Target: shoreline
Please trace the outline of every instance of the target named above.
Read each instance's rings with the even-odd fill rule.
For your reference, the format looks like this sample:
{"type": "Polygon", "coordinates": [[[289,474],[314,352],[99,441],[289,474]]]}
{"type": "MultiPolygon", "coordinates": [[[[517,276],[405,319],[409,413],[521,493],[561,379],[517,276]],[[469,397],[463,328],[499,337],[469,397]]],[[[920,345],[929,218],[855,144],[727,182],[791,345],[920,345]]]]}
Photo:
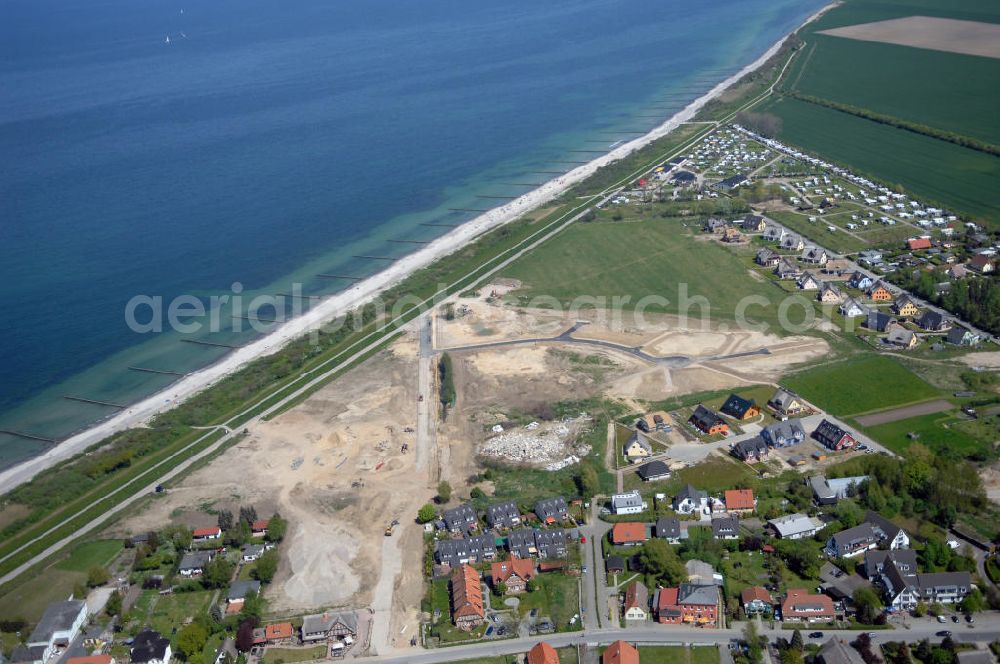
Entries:
{"type": "Polygon", "coordinates": [[[603,167],[624,158],[672,132],[691,119],[710,101],[719,96],[748,74],[758,69],[777,53],[787,38],[839,3],[831,2],[818,10],[793,30],[782,36],[753,61],[722,81],[644,135],[627,142],[509,202],[488,211],[466,222],[420,249],[403,257],[384,270],[341,292],[323,299],[309,311],[280,325],[277,329],[227,355],[209,366],[187,375],[165,389],[130,405],[127,409],[57,443],[44,453],[30,458],[0,472],[0,494],[4,494],[29,481],[39,473],[82,452],[114,434],[134,427],[147,425],[152,418],[180,404],[257,359],[278,352],[288,343],[325,322],[365,304],[418,271],[455,252],[486,233],[500,227],[553,200],[603,167]]]}

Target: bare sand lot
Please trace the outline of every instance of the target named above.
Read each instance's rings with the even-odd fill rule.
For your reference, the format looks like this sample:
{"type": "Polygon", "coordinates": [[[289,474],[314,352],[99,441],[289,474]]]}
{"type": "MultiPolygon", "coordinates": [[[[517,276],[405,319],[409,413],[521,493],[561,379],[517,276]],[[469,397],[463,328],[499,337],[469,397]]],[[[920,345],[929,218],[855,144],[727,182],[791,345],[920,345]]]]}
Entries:
{"type": "Polygon", "coordinates": [[[857,422],[863,426],[875,426],[919,416],[952,410],[956,407],[946,400],[935,400],[863,416],[855,418],[857,422]]]}
{"type": "Polygon", "coordinates": [[[973,368],[988,369],[1000,369],[1000,352],[993,351],[991,352],[982,352],[968,353],[957,358],[961,362],[973,368]]]}
{"type": "Polygon", "coordinates": [[[1000,24],[921,16],[907,17],[824,30],[820,34],[864,41],[880,42],[926,49],[993,58],[1000,58],[1000,24]]]}

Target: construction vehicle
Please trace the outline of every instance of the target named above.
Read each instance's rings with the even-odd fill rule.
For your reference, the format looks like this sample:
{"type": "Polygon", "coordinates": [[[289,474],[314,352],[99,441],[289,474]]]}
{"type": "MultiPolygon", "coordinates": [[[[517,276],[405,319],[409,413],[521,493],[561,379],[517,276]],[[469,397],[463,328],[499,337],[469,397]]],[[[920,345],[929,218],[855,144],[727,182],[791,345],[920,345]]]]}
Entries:
{"type": "Polygon", "coordinates": [[[398,519],[393,519],[387,526],[384,532],[384,536],[388,537],[392,536],[394,529],[399,523],[398,519]]]}
{"type": "Polygon", "coordinates": [[[408,443],[407,443],[403,443],[401,447],[401,453],[407,453],[409,448],[408,443]]]}

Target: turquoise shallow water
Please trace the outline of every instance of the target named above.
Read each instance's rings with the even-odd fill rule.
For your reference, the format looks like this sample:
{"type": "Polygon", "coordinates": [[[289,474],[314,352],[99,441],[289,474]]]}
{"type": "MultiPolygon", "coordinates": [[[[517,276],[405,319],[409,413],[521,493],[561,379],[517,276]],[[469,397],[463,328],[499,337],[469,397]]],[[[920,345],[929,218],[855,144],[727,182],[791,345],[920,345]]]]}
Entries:
{"type": "MultiPolygon", "coordinates": [[[[705,0],[701,2],[568,1],[491,3],[301,0],[292,2],[143,0],[8,0],[0,11],[0,297],[5,306],[0,325],[0,362],[6,379],[0,392],[0,427],[58,439],[113,413],[114,409],[65,400],[67,394],[126,404],[165,387],[174,378],[127,370],[135,365],[187,372],[221,358],[225,349],[179,343],[177,335],[137,335],[124,324],[125,304],[136,294],[209,297],[240,281],[248,294],[284,291],[300,280],[308,293],[332,293],[345,284],[315,277],[320,272],[374,273],[380,264],[349,258],[355,254],[400,255],[412,247],[387,242],[389,238],[429,239],[442,230],[417,225],[426,221],[462,222],[474,213],[448,213],[447,207],[483,207],[478,195],[516,195],[529,189],[499,183],[541,181],[528,171],[561,168],[553,162],[580,158],[571,150],[603,148],[617,140],[607,130],[644,131],[660,121],[642,115],[671,113],[750,61],[824,3],[817,0],[705,0]]],[[[46,445],[0,434],[0,468],[39,452],[46,445]]],[[[245,344],[253,332],[221,332],[210,339],[245,344]]]]}

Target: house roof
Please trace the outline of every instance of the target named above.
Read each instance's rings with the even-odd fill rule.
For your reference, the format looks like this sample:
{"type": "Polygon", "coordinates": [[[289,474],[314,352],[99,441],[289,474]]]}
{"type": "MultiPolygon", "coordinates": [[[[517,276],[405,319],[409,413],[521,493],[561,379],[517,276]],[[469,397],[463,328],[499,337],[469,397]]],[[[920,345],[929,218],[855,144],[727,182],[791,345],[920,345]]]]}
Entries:
{"type": "Polygon", "coordinates": [[[732,451],[739,457],[745,459],[751,456],[767,453],[768,449],[766,442],[759,436],[755,436],[752,438],[740,441],[733,445],[732,451]]]}
{"type": "Polygon", "coordinates": [[[625,570],[625,561],[623,557],[615,555],[609,555],[606,560],[606,568],[610,570],[625,570]]]}
{"type": "Polygon", "coordinates": [[[783,439],[787,439],[796,438],[801,440],[805,438],[805,432],[800,422],[796,420],[787,420],[785,421],[780,421],[770,425],[764,429],[772,441],[783,439]]]}
{"type": "Polygon", "coordinates": [[[614,509],[636,507],[642,507],[643,503],[642,497],[638,490],[633,490],[625,493],[612,495],[611,499],[611,503],[614,509]]]}
{"type": "Polygon", "coordinates": [[[754,509],[755,505],[754,495],[752,489],[733,489],[724,491],[724,499],[726,508],[731,510],[754,509]]]}
{"type": "Polygon", "coordinates": [[[645,611],[649,609],[649,595],[648,588],[640,581],[635,581],[626,589],[625,598],[625,609],[636,608],[640,608],[645,611]]]}
{"type": "Polygon", "coordinates": [[[529,650],[527,657],[527,664],[559,664],[559,657],[557,651],[549,644],[545,642],[539,642],[529,650]]]}
{"type": "Polygon", "coordinates": [[[748,411],[756,406],[755,402],[751,399],[747,399],[731,393],[721,408],[721,412],[727,415],[740,419],[744,418],[748,411]]]}
{"type": "Polygon", "coordinates": [[[691,416],[690,421],[696,424],[699,428],[706,429],[710,428],[718,423],[725,423],[718,414],[702,405],[699,404],[691,416]]]}
{"type": "Polygon", "coordinates": [[[538,518],[544,521],[550,519],[554,519],[564,513],[568,512],[568,505],[562,496],[555,497],[539,500],[535,505],[535,513],[538,518]]]}
{"type": "Polygon", "coordinates": [[[252,580],[237,581],[232,583],[227,594],[227,599],[232,600],[243,599],[251,595],[255,595],[259,592],[261,585],[260,581],[252,580]]]}
{"type": "Polygon", "coordinates": [[[164,659],[167,649],[170,645],[170,640],[164,637],[157,632],[147,628],[138,633],[134,638],[132,647],[130,653],[130,658],[133,663],[140,664],[154,660],[160,660],[164,659]]]}
{"type": "Polygon", "coordinates": [[[653,478],[664,477],[670,474],[669,468],[665,462],[659,460],[655,460],[646,463],[641,466],[637,473],[641,478],[645,480],[653,478]]]}
{"type": "Polygon", "coordinates": [[[474,568],[468,565],[462,565],[453,571],[451,578],[451,592],[453,612],[455,617],[473,616],[480,618],[485,617],[485,613],[481,585],[479,579],[479,572],[474,568]]]}
{"type": "Polygon", "coordinates": [[[825,595],[808,593],[805,589],[789,589],[786,597],[782,604],[782,616],[789,617],[826,615],[834,615],[834,608],[832,599],[825,595]]]}
{"type": "Polygon", "coordinates": [[[711,520],[711,525],[713,533],[716,537],[727,537],[733,535],[738,535],[739,531],[739,518],[735,515],[716,517],[711,520]]]}
{"type": "Polygon", "coordinates": [[[647,537],[646,532],[646,524],[638,522],[619,522],[614,525],[612,531],[612,541],[615,543],[626,543],[646,541],[647,537]]]}
{"type": "Polygon", "coordinates": [[[817,529],[817,525],[808,515],[797,513],[773,519],[768,522],[778,533],[782,537],[787,537],[817,529]]]}
{"type": "Polygon", "coordinates": [[[819,651],[817,659],[821,664],[864,664],[864,660],[858,651],[853,648],[840,638],[834,637],[825,643],[819,651]]]}
{"type": "Polygon", "coordinates": [[[787,409],[791,404],[791,402],[799,399],[795,394],[782,388],[778,388],[774,393],[768,403],[777,406],[783,410],[787,409]]]}
{"type": "Polygon", "coordinates": [[[907,240],[907,247],[911,250],[916,250],[927,249],[931,248],[932,244],[930,239],[921,237],[922,238],[915,238],[907,240]]]}
{"type": "Polygon", "coordinates": [[[681,605],[692,605],[713,606],[717,605],[719,600],[718,587],[715,585],[704,584],[684,583],[679,585],[677,602],[681,605]]]}
{"type": "Polygon", "coordinates": [[[179,569],[198,569],[202,568],[210,562],[212,558],[212,552],[208,551],[195,551],[184,554],[179,565],[179,569]]]}
{"type": "Polygon", "coordinates": [[[640,664],[639,652],[634,647],[622,640],[618,640],[609,645],[602,656],[602,664],[640,664]]]}
{"type": "Polygon", "coordinates": [[[535,576],[535,562],[531,559],[522,559],[512,555],[511,558],[505,561],[491,563],[491,576],[494,583],[502,582],[506,583],[511,576],[515,575],[526,581],[535,576]]]}
{"type": "Polygon", "coordinates": [[[646,437],[645,435],[638,431],[634,431],[624,446],[626,451],[633,446],[637,444],[648,454],[651,454],[653,450],[652,445],[646,437]]]}
{"type": "Polygon", "coordinates": [[[870,524],[883,534],[884,537],[891,540],[895,538],[903,529],[898,525],[874,511],[868,510],[865,515],[865,522],[870,524]]]}
{"type": "Polygon", "coordinates": [[[265,519],[260,519],[253,522],[251,526],[252,531],[262,531],[267,529],[269,524],[269,520],[265,519]]]}
{"type": "Polygon", "coordinates": [[[680,537],[680,520],[675,517],[660,517],[655,524],[654,531],[657,537],[664,538],[676,539],[680,537]]]}
{"type": "Polygon", "coordinates": [[[835,444],[845,436],[848,435],[847,431],[827,419],[823,419],[813,433],[813,437],[821,442],[835,444]]]}
{"type": "Polygon", "coordinates": [[[753,601],[760,601],[766,603],[771,603],[772,599],[770,593],[764,588],[760,586],[750,586],[743,589],[741,596],[742,603],[745,605],[753,601]]]}
{"type": "Polygon", "coordinates": [[[221,534],[221,528],[217,527],[211,527],[197,528],[193,530],[192,535],[194,537],[205,537],[217,535],[221,534]]]}
{"type": "MultiPolygon", "coordinates": [[[[330,631],[337,623],[342,624],[346,627],[353,633],[357,633],[357,615],[352,611],[346,611],[342,612],[325,612],[322,614],[309,615],[304,617],[301,629],[303,634],[320,633],[330,631]]],[[[478,572],[473,571],[475,573],[478,589],[478,572]]]]}
{"type": "Polygon", "coordinates": [[[690,499],[694,502],[698,502],[703,499],[707,498],[707,493],[696,489],[691,484],[687,484],[674,496],[673,501],[675,505],[686,499],[690,499]]]}
{"type": "Polygon", "coordinates": [[[265,626],[265,638],[268,640],[276,640],[292,638],[294,634],[294,626],[289,622],[270,624],[265,626]]]}
{"type": "Polygon", "coordinates": [[[38,623],[30,635],[26,643],[30,646],[38,644],[48,645],[56,632],[69,631],[86,607],[86,602],[82,600],[68,600],[50,603],[43,613],[38,623]]]}

